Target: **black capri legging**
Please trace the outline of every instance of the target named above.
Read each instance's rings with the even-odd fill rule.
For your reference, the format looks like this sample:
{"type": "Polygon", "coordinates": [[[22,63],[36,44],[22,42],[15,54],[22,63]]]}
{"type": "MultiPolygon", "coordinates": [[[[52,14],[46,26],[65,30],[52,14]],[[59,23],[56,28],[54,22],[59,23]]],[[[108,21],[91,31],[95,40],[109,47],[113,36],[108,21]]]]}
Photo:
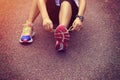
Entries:
{"type": "MultiPolygon", "coordinates": [[[[56,6],[55,0],[47,0],[47,5],[46,3],[47,7],[47,10],[50,18],[53,22],[53,24],[58,25],[59,25],[59,14],[60,6],[56,6]]],[[[78,11],[78,8],[75,2],[73,1],[75,0],[60,0],[60,5],[63,1],[67,1],[71,4],[72,8],[72,15],[69,26],[71,26],[74,20],[76,15],[77,15],[78,11]]]]}

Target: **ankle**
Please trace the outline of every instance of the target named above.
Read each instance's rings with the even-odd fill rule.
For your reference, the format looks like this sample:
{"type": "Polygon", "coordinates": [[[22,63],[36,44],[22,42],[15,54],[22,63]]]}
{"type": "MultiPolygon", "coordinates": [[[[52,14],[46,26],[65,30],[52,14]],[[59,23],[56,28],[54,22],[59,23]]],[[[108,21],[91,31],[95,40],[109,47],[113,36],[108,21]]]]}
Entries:
{"type": "Polygon", "coordinates": [[[28,20],[26,20],[26,24],[34,25],[32,24],[34,23],[28,20]]]}
{"type": "Polygon", "coordinates": [[[60,24],[57,26],[62,26],[68,28],[65,26],[66,25],[60,24]]]}
{"type": "Polygon", "coordinates": [[[57,26],[63,26],[67,28],[69,26],[67,24],[61,23],[57,26]]]}
{"type": "Polygon", "coordinates": [[[33,27],[35,25],[33,23],[27,20],[26,21],[24,25],[23,23],[24,26],[33,27]]]}

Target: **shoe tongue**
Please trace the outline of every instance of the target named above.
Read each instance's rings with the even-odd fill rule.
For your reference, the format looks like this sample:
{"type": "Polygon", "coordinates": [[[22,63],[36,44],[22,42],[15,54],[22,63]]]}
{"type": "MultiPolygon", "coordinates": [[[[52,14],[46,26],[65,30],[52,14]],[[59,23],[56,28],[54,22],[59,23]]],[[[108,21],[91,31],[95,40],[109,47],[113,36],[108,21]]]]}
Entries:
{"type": "Polygon", "coordinates": [[[29,26],[26,26],[23,31],[23,34],[26,35],[30,35],[31,29],[29,26]]]}

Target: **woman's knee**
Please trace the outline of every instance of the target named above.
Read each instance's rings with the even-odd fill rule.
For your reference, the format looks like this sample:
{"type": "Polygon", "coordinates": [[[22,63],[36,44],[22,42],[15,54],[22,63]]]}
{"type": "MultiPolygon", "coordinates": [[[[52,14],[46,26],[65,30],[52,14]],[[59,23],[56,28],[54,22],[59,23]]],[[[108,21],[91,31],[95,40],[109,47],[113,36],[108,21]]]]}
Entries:
{"type": "Polygon", "coordinates": [[[61,5],[61,7],[66,8],[72,9],[72,6],[70,2],[68,1],[70,0],[62,0],[61,5]]]}
{"type": "Polygon", "coordinates": [[[64,3],[68,3],[71,4],[71,0],[60,0],[60,4],[64,3]]]}

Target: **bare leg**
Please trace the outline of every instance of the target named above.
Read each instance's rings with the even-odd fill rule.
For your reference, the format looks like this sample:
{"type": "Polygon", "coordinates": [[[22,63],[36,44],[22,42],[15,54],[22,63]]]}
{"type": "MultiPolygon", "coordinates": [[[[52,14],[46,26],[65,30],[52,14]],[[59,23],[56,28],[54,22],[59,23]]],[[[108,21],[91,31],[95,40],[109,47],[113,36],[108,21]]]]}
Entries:
{"type": "Polygon", "coordinates": [[[37,4],[38,0],[33,0],[32,4],[29,15],[28,20],[28,22],[33,23],[38,15],[39,15],[40,11],[38,7],[38,2],[37,4]]]}
{"type": "MultiPolygon", "coordinates": [[[[31,24],[35,21],[36,17],[40,14],[40,9],[38,8],[39,2],[38,1],[40,0],[33,0],[31,8],[28,19],[23,28],[21,36],[19,41],[21,42],[19,43],[30,43],[34,40],[32,39],[33,31],[32,33],[33,28],[33,25],[31,24]]],[[[47,0],[45,0],[45,1],[46,1],[47,0]]]]}
{"type": "Polygon", "coordinates": [[[59,24],[63,25],[67,27],[68,27],[71,17],[72,13],[72,9],[70,3],[66,1],[63,1],[61,4],[59,16],[59,24]]]}
{"type": "Polygon", "coordinates": [[[38,0],[33,0],[32,4],[29,15],[27,22],[23,25],[23,30],[21,35],[23,36],[30,35],[31,37],[31,32],[33,29],[33,25],[32,24],[40,12],[38,8],[37,1],[38,0]],[[29,25],[29,26],[28,27],[28,25],[29,25]]]}

